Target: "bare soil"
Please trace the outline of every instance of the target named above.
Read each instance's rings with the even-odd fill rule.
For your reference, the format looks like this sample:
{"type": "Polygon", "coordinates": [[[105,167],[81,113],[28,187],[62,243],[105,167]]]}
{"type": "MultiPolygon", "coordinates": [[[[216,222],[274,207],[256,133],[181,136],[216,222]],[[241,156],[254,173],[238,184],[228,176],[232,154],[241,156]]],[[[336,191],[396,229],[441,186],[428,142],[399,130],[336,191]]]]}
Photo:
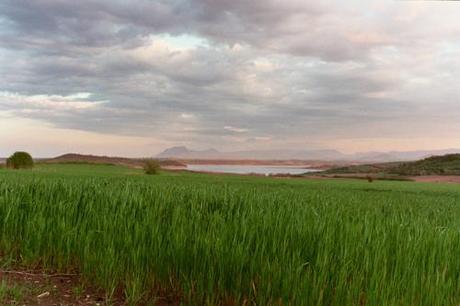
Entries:
{"type": "MultiPolygon", "coordinates": [[[[117,290],[109,300],[105,291],[101,289],[86,283],[78,274],[45,274],[39,271],[13,270],[0,269],[0,305],[42,306],[122,306],[129,305],[125,299],[122,290],[117,290]]],[[[176,294],[165,290],[161,290],[154,288],[149,296],[145,300],[137,302],[136,305],[143,306],[176,306],[180,305],[180,297],[176,294]]]]}
{"type": "Polygon", "coordinates": [[[460,183],[460,176],[443,176],[435,175],[431,175],[429,176],[417,176],[411,177],[411,179],[417,182],[422,182],[441,183],[460,183]]]}
{"type": "Polygon", "coordinates": [[[78,275],[48,275],[40,273],[34,273],[23,271],[10,271],[0,270],[0,283],[6,284],[7,289],[6,292],[0,301],[0,305],[25,305],[29,306],[42,305],[50,306],[55,305],[79,305],[83,306],[90,305],[111,305],[115,306],[124,305],[124,302],[120,299],[114,298],[109,302],[106,298],[104,291],[93,287],[84,286],[78,275]]]}
{"type": "Polygon", "coordinates": [[[372,173],[357,173],[343,174],[339,174],[329,173],[331,174],[319,175],[312,175],[307,178],[316,179],[341,179],[345,178],[352,179],[366,179],[370,177],[375,180],[381,179],[398,180],[413,181],[417,182],[438,183],[460,183],[460,176],[435,175],[419,176],[407,176],[409,177],[401,176],[395,176],[379,177],[372,173]]]}

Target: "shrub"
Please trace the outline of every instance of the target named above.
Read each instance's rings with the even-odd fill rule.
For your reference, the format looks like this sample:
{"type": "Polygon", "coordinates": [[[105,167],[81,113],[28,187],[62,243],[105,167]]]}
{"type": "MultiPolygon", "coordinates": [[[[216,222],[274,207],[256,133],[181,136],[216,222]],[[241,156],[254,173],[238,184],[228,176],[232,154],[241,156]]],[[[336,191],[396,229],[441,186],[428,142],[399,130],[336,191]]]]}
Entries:
{"type": "Polygon", "coordinates": [[[28,169],[33,168],[34,164],[34,162],[30,154],[26,152],[16,152],[8,158],[6,162],[6,166],[9,168],[16,169],[28,169]]]}
{"type": "Polygon", "coordinates": [[[150,159],[152,160],[146,160],[144,163],[144,170],[145,174],[152,175],[158,174],[160,167],[160,165],[158,161],[156,160],[154,160],[150,159]]]}

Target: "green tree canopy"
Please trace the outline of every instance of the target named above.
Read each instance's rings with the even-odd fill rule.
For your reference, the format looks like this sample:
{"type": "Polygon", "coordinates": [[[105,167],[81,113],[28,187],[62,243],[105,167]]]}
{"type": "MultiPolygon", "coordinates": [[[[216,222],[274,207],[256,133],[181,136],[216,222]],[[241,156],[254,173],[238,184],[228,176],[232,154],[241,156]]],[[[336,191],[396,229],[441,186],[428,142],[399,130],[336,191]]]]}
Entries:
{"type": "Polygon", "coordinates": [[[16,152],[8,158],[6,164],[8,168],[17,169],[28,169],[33,168],[34,164],[32,157],[29,153],[25,152],[16,152]]]}

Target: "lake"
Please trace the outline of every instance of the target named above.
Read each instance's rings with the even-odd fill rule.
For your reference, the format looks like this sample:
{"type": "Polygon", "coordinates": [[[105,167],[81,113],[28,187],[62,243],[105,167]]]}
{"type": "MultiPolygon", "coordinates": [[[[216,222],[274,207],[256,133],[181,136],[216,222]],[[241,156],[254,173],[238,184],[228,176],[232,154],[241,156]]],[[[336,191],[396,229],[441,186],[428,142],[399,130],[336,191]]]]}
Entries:
{"type": "Polygon", "coordinates": [[[296,175],[311,172],[319,171],[319,170],[300,167],[298,166],[283,166],[261,165],[212,165],[194,164],[192,165],[187,165],[187,170],[193,171],[206,172],[221,173],[244,174],[259,174],[263,175],[286,174],[296,175]]]}

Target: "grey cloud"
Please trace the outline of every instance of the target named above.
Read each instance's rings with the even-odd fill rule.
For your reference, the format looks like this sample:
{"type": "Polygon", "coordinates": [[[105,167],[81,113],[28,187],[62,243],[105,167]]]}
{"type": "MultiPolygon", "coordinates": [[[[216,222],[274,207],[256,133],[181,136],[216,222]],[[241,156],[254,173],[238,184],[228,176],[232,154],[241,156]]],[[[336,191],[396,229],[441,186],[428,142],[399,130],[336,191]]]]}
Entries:
{"type": "MultiPolygon", "coordinates": [[[[413,31],[397,27],[408,23],[388,17],[393,9],[386,9],[379,18],[370,19],[361,12],[332,1],[321,4],[305,1],[143,1],[24,1],[7,1],[0,2],[0,90],[25,96],[46,95],[68,96],[80,92],[92,93],[88,101],[107,101],[94,107],[80,109],[70,108],[55,109],[47,106],[0,104],[0,109],[7,110],[19,116],[42,120],[53,124],[57,127],[136,136],[154,135],[180,142],[191,141],[204,145],[208,143],[224,144],[223,137],[242,137],[249,141],[261,136],[289,140],[290,136],[328,136],[377,137],[396,134],[402,125],[416,126],[432,112],[459,113],[455,98],[460,93],[450,80],[458,77],[451,60],[421,62],[417,56],[437,57],[438,41],[450,41],[453,31],[442,37],[433,37],[433,46],[411,48],[408,41],[414,42],[423,35],[417,28],[413,31]],[[189,34],[203,38],[209,44],[184,50],[159,46],[162,37],[156,34],[180,35],[189,34]],[[429,77],[431,86],[412,81],[421,75],[429,77]],[[244,134],[223,128],[226,126],[248,130],[244,134]],[[435,76],[432,71],[449,71],[449,76],[435,76]],[[180,117],[182,113],[194,114],[186,120],[180,117]],[[387,26],[388,19],[395,22],[387,26]]],[[[365,8],[372,10],[371,5],[363,4],[365,8]]]]}
{"type": "MultiPolygon", "coordinates": [[[[263,49],[305,56],[315,56],[330,60],[343,60],[356,58],[372,46],[366,43],[353,42],[342,28],[330,26],[338,20],[329,20],[328,10],[334,7],[303,1],[284,2],[271,0],[239,1],[155,1],[139,0],[134,3],[127,1],[101,1],[87,0],[75,2],[46,0],[34,1],[18,0],[20,1],[5,0],[0,5],[0,15],[10,23],[11,31],[0,36],[9,47],[28,46],[62,49],[69,45],[99,47],[121,45],[127,48],[141,44],[144,37],[152,33],[187,34],[201,35],[211,40],[230,44],[243,43],[263,49]]],[[[355,16],[343,15],[344,20],[354,20],[355,16]]],[[[44,53],[51,50],[39,50],[44,53]]]]}
{"type": "MultiPolygon", "coordinates": [[[[367,57],[374,48],[397,45],[402,48],[415,44],[424,45],[420,38],[427,32],[431,33],[435,40],[440,41],[447,35],[452,38],[459,34],[460,28],[444,24],[428,27],[423,23],[424,19],[434,19],[429,8],[416,15],[411,12],[416,9],[416,4],[394,3],[383,5],[376,1],[355,1],[344,4],[336,1],[312,2],[313,1],[239,0],[230,1],[222,0],[165,0],[151,1],[145,0],[129,1],[117,0],[109,1],[83,0],[78,2],[49,0],[32,1],[22,0],[7,0],[0,2],[0,13],[9,30],[0,31],[4,46],[16,47],[23,46],[48,47],[39,52],[50,52],[52,48],[61,49],[67,46],[94,47],[121,46],[129,48],[144,44],[144,38],[150,34],[168,33],[172,35],[189,34],[202,36],[214,41],[231,44],[247,44],[260,49],[302,56],[313,56],[329,61],[359,60],[367,57]],[[407,11],[409,18],[401,13],[407,11]],[[442,30],[434,30],[440,26],[442,30]]],[[[448,10],[433,7],[434,13],[453,13],[448,10]]]]}

